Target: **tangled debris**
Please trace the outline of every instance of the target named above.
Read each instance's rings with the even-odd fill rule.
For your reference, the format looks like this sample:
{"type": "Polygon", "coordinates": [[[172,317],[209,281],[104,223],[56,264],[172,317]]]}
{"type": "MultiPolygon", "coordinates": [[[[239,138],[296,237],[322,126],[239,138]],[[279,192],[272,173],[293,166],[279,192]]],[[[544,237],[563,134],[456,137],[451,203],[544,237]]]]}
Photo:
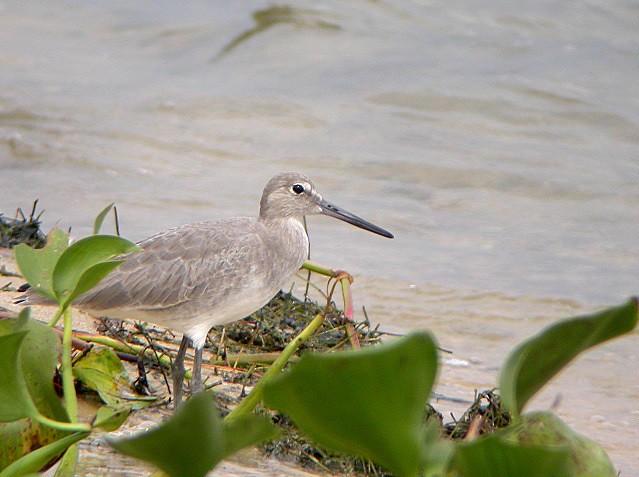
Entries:
{"type": "MultiPolygon", "coordinates": [[[[301,301],[288,292],[280,291],[268,304],[248,318],[228,325],[215,327],[210,334],[212,346],[216,346],[220,343],[233,351],[238,351],[237,345],[244,347],[249,346],[262,352],[274,352],[283,350],[290,341],[296,336],[320,313],[325,313],[325,320],[318,332],[302,345],[301,350],[310,349],[320,351],[340,348],[348,341],[347,327],[350,323],[332,301],[327,307],[311,301],[301,301]],[[232,342],[221,342],[222,333],[232,342]]],[[[367,320],[354,325],[362,346],[379,342],[382,333],[372,328],[367,320]]]]}
{"type": "Polygon", "coordinates": [[[47,238],[40,228],[41,223],[40,220],[41,213],[36,216],[36,210],[38,201],[35,200],[28,218],[21,209],[17,210],[15,219],[9,218],[0,213],[0,247],[5,248],[12,248],[17,245],[23,243],[35,248],[40,248],[44,246],[47,238]]]}
{"type": "Polygon", "coordinates": [[[503,407],[501,401],[501,397],[495,393],[495,389],[491,389],[477,394],[473,403],[464,413],[460,419],[443,425],[442,429],[443,435],[452,439],[465,439],[469,433],[474,422],[477,427],[477,435],[490,433],[499,428],[507,427],[510,423],[511,419],[510,415],[503,407]]]}

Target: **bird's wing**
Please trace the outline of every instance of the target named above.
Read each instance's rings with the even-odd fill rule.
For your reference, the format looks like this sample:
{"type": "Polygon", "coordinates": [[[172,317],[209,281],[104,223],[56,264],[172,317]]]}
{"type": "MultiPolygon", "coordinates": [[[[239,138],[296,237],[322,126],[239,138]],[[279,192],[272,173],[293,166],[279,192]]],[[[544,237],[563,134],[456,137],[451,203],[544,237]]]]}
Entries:
{"type": "Polygon", "coordinates": [[[235,285],[239,278],[237,265],[253,253],[260,253],[259,236],[251,231],[256,227],[253,219],[231,219],[226,221],[212,221],[184,226],[164,232],[139,243],[142,251],[124,255],[124,263],[102,281],[97,287],[78,299],[76,303],[79,307],[94,310],[107,310],[116,308],[133,309],[158,309],[167,308],[198,298],[210,287],[220,287],[219,294],[223,295],[235,285]],[[243,232],[239,235],[231,232],[239,228],[243,232]]]}

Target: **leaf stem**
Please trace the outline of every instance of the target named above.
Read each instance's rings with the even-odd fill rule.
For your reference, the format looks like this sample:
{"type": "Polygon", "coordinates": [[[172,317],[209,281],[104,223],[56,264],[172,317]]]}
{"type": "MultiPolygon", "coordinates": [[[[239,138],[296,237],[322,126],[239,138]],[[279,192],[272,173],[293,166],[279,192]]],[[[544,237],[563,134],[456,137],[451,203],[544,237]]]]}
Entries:
{"type": "MultiPolygon", "coordinates": [[[[95,343],[109,347],[116,351],[148,357],[152,359],[157,359],[159,363],[169,368],[172,366],[172,360],[168,354],[162,354],[158,355],[155,351],[147,346],[145,346],[127,343],[108,337],[79,331],[74,333],[74,336],[79,339],[91,343],[95,343]]],[[[185,377],[190,380],[192,372],[191,371],[187,371],[185,377]]]]}
{"type": "Polygon", "coordinates": [[[302,268],[325,276],[332,277],[336,274],[335,270],[309,260],[307,260],[303,263],[302,268]]]}
{"type": "Polygon", "coordinates": [[[60,306],[52,319],[48,324],[50,327],[54,327],[57,323],[65,310],[65,308],[61,306],[60,306]]]}
{"type": "Polygon", "coordinates": [[[354,313],[352,296],[350,287],[351,283],[347,277],[342,277],[340,280],[341,289],[344,302],[344,317],[350,321],[354,320],[354,313]]]}
{"type": "Polygon", "coordinates": [[[305,341],[320,327],[324,320],[324,313],[319,313],[286,347],[280,354],[280,355],[267,370],[246,398],[240,402],[234,410],[226,416],[225,420],[230,421],[251,413],[262,399],[265,384],[273,377],[280,373],[290,358],[305,341]]]}
{"type": "Polygon", "coordinates": [[[91,425],[74,422],[69,422],[57,421],[46,417],[40,414],[32,417],[33,419],[42,424],[48,427],[59,430],[63,431],[80,432],[91,432],[91,425]]]}
{"type": "Polygon", "coordinates": [[[62,347],[61,366],[63,393],[65,399],[66,407],[71,423],[78,423],[78,403],[74,385],[74,381],[71,361],[73,332],[72,327],[72,319],[70,310],[67,306],[63,312],[63,334],[62,347]]]}

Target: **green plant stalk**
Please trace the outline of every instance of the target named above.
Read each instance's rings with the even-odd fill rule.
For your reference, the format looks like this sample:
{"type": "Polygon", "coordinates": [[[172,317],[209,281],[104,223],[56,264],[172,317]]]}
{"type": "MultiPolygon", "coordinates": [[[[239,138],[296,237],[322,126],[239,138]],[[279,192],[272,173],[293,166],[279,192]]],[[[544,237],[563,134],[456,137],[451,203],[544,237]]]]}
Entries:
{"type": "Polygon", "coordinates": [[[354,310],[351,289],[350,287],[351,283],[351,276],[342,276],[340,282],[344,304],[344,316],[348,321],[347,327],[348,339],[350,342],[353,349],[360,349],[361,347],[357,333],[353,324],[354,318],[354,310]]]}
{"type": "Polygon", "coordinates": [[[80,432],[88,432],[92,430],[91,426],[87,424],[83,424],[75,422],[64,422],[53,420],[43,415],[39,414],[33,417],[34,420],[48,427],[59,430],[63,431],[80,432]]]}
{"type": "Polygon", "coordinates": [[[83,332],[74,332],[75,337],[86,342],[95,343],[109,347],[117,351],[141,355],[146,350],[147,353],[152,352],[147,347],[139,345],[125,343],[109,337],[83,332]]]}
{"type": "Polygon", "coordinates": [[[335,276],[335,271],[328,267],[323,266],[314,262],[308,260],[303,263],[302,268],[303,268],[312,272],[318,273],[325,276],[331,277],[335,276]]]}
{"type": "MultiPolygon", "coordinates": [[[[124,343],[109,337],[82,332],[74,332],[74,337],[79,339],[88,343],[94,343],[109,347],[115,351],[137,355],[144,355],[153,359],[158,359],[160,364],[170,368],[171,362],[169,355],[161,354],[158,356],[150,349],[144,346],[124,343]]],[[[280,356],[280,352],[269,352],[271,353],[237,354],[228,354],[226,360],[221,358],[207,362],[212,365],[226,365],[228,362],[240,364],[271,364],[280,356]]],[[[191,372],[187,370],[186,378],[191,379],[191,372]]],[[[293,356],[290,361],[295,360],[293,356]]]]}
{"type": "Polygon", "coordinates": [[[48,324],[50,327],[54,327],[57,323],[61,317],[64,311],[64,308],[60,306],[56,313],[52,319],[48,324]]]}
{"type": "Polygon", "coordinates": [[[225,420],[232,421],[244,415],[250,414],[262,400],[265,384],[271,379],[279,374],[292,356],[307,339],[320,327],[324,320],[324,315],[320,312],[286,347],[279,356],[267,370],[246,398],[243,399],[234,410],[225,417],[225,420]]]}
{"type": "MultiPolygon", "coordinates": [[[[347,320],[352,322],[354,318],[354,312],[351,289],[350,287],[352,277],[344,272],[334,270],[334,269],[318,264],[307,259],[301,267],[311,272],[313,272],[333,278],[339,278],[344,304],[344,316],[347,320]]],[[[349,340],[354,349],[358,349],[361,347],[354,326],[350,325],[347,327],[349,340]]]]}
{"type": "MultiPolygon", "coordinates": [[[[170,358],[167,354],[162,354],[158,356],[150,349],[146,346],[124,343],[115,339],[104,336],[81,332],[76,332],[75,337],[87,342],[94,343],[109,347],[116,351],[138,355],[143,355],[153,359],[158,359],[161,364],[169,368],[171,367],[172,363],[170,358]]],[[[187,371],[185,377],[187,379],[191,379],[191,371],[187,371]]]]}
{"type": "Polygon", "coordinates": [[[345,307],[344,314],[348,319],[352,319],[354,314],[353,312],[352,299],[350,288],[352,278],[348,273],[341,270],[336,270],[308,260],[303,263],[301,268],[332,278],[339,278],[341,284],[345,307]]]}
{"type": "Polygon", "coordinates": [[[350,321],[353,321],[354,317],[354,310],[353,306],[352,295],[350,287],[351,283],[348,277],[342,277],[340,280],[341,287],[344,304],[344,317],[350,321]]]}
{"type": "Polygon", "coordinates": [[[63,313],[63,329],[62,352],[61,360],[62,384],[66,407],[71,423],[78,423],[78,404],[75,390],[71,359],[72,349],[72,342],[73,334],[71,313],[69,307],[65,307],[63,313]]]}

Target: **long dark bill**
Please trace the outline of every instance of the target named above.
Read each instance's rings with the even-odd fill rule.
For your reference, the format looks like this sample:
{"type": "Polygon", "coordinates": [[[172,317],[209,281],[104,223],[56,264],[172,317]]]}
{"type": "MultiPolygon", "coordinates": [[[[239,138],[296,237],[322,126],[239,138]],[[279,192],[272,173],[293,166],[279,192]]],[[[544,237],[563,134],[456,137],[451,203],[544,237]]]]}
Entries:
{"type": "Polygon", "coordinates": [[[394,238],[393,234],[349,212],[322,199],[318,204],[322,210],[322,214],[339,219],[363,229],[388,238],[394,238]]]}

